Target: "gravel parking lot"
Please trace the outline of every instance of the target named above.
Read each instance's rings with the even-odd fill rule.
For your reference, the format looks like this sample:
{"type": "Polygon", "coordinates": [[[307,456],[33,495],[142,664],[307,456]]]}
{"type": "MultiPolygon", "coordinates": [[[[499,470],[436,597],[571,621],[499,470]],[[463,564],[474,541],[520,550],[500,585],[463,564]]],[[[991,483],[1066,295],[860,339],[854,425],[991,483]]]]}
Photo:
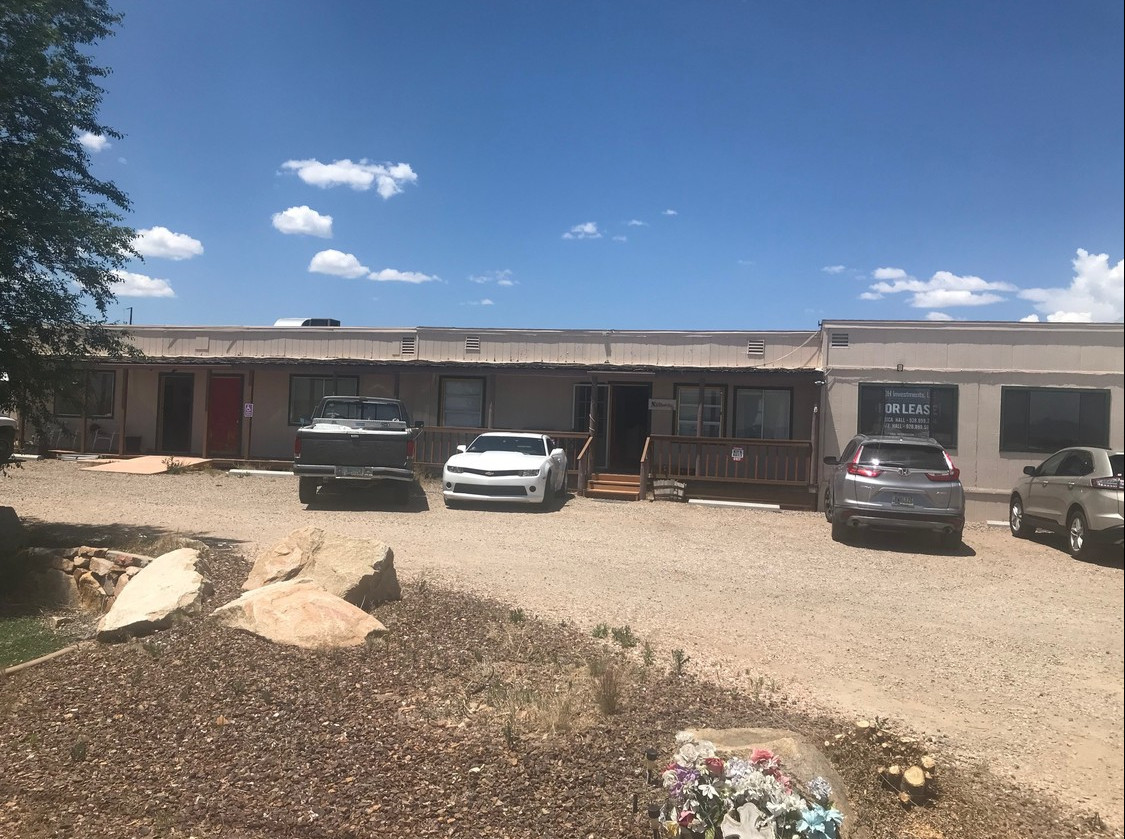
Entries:
{"type": "Polygon", "coordinates": [[[828,525],[820,514],[681,504],[601,502],[572,496],[551,512],[444,507],[435,483],[424,485],[408,508],[395,508],[372,494],[332,495],[311,511],[298,504],[295,478],[245,477],[210,471],[142,477],[83,471],[81,462],[29,462],[0,479],[0,504],[13,506],[27,524],[58,523],[76,526],[68,535],[96,542],[112,528],[150,537],[169,531],[239,544],[248,557],[305,524],[384,541],[394,549],[400,576],[435,579],[518,605],[527,611],[588,627],[628,625],[666,660],[675,648],[691,656],[689,666],[757,690],[774,689],[793,702],[890,722],[935,740],[939,756],[979,762],[1079,808],[1095,809],[1108,824],[1121,828],[1123,806],[1123,572],[1120,554],[1082,563],[1069,558],[1059,541],[1042,534],[1033,541],[1014,540],[1004,528],[969,524],[962,551],[946,553],[927,539],[877,535],[851,546],[831,542],[828,525]]]}

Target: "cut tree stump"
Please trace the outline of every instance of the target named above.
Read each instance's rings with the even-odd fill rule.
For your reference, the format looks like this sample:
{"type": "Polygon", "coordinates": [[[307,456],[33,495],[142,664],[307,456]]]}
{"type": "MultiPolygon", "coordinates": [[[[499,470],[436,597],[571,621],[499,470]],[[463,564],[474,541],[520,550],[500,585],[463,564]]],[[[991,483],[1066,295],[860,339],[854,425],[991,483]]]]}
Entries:
{"type": "Polygon", "coordinates": [[[926,795],[927,780],[925,771],[921,767],[916,765],[912,765],[903,772],[901,778],[901,787],[903,791],[916,801],[920,801],[924,799],[926,795]]]}

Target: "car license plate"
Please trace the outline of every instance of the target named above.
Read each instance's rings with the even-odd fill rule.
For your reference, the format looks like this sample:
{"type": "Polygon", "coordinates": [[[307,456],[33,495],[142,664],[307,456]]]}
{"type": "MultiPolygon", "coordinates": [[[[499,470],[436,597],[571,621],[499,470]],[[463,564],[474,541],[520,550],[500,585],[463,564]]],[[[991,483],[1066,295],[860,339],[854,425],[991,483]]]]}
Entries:
{"type": "Polygon", "coordinates": [[[373,473],[372,467],[352,466],[337,466],[335,473],[337,477],[357,477],[359,478],[372,477],[373,473]]]}
{"type": "Polygon", "coordinates": [[[906,506],[913,507],[915,503],[915,499],[912,495],[896,494],[892,496],[892,504],[896,506],[906,506]]]}

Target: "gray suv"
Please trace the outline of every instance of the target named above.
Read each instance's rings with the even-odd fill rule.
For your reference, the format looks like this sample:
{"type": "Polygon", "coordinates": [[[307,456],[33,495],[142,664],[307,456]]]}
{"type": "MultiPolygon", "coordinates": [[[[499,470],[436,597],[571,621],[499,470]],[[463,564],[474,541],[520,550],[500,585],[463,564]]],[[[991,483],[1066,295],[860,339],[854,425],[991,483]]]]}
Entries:
{"type": "Polygon", "coordinates": [[[959,473],[941,444],[934,439],[859,435],[850,440],[839,457],[824,457],[824,463],[830,466],[824,497],[825,516],[832,526],[832,539],[843,542],[850,529],[864,528],[929,531],[938,535],[943,547],[954,548],[960,545],[965,521],[965,500],[959,473]]]}
{"type": "Polygon", "coordinates": [[[1038,527],[1066,533],[1068,550],[1073,557],[1082,557],[1097,543],[1120,546],[1123,542],[1123,506],[1125,453],[1097,447],[1071,447],[1057,452],[1038,465],[1025,467],[1010,496],[1009,519],[1011,532],[1015,537],[1028,538],[1038,527]]]}

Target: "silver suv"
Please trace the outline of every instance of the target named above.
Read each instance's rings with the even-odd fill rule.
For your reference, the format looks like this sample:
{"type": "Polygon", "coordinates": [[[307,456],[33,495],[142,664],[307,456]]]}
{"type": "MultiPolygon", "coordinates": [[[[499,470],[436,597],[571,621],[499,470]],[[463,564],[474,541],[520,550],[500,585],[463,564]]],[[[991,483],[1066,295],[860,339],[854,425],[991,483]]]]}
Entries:
{"type": "Polygon", "coordinates": [[[943,547],[954,548],[960,545],[965,521],[965,498],[958,471],[941,444],[934,439],[859,435],[850,440],[839,457],[824,457],[824,463],[831,466],[824,497],[825,516],[832,526],[832,539],[843,542],[850,528],[921,530],[938,534],[943,547]]]}
{"type": "Polygon", "coordinates": [[[1010,497],[1009,522],[1012,535],[1026,539],[1039,528],[1066,532],[1068,550],[1073,557],[1083,556],[1097,543],[1121,546],[1123,542],[1123,497],[1125,490],[1123,467],[1125,456],[1122,452],[1096,447],[1073,447],[1057,451],[1038,466],[1026,466],[1010,497]]]}

